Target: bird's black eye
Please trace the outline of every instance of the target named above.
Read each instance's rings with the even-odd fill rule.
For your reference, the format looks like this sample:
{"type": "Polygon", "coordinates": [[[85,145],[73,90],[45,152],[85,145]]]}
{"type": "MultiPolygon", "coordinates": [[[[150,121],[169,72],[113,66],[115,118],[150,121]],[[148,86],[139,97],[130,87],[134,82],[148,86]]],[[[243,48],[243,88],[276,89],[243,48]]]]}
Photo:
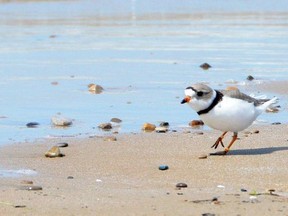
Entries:
{"type": "Polygon", "coordinates": [[[202,97],[204,93],[202,91],[198,91],[197,94],[197,96],[201,97],[201,95],[202,97]]]}

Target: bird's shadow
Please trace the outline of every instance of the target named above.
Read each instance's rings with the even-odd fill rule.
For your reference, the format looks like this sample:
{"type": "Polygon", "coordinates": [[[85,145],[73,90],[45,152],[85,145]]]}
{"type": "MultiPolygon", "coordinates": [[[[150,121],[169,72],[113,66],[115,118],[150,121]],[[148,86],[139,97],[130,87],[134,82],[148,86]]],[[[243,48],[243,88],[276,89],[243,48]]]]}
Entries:
{"type": "Polygon", "coordinates": [[[259,155],[270,154],[274,152],[281,151],[286,151],[288,150],[288,146],[284,146],[286,147],[273,147],[265,148],[249,149],[245,149],[231,150],[226,154],[229,155],[259,155]]]}

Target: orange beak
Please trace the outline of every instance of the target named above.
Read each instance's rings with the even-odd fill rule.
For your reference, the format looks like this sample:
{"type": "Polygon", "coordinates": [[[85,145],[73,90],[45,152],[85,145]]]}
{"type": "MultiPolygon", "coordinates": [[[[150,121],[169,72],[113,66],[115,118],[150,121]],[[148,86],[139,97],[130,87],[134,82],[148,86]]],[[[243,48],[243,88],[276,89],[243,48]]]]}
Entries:
{"type": "Polygon", "coordinates": [[[191,97],[190,96],[186,96],[181,102],[181,104],[188,103],[191,99],[191,97]]]}

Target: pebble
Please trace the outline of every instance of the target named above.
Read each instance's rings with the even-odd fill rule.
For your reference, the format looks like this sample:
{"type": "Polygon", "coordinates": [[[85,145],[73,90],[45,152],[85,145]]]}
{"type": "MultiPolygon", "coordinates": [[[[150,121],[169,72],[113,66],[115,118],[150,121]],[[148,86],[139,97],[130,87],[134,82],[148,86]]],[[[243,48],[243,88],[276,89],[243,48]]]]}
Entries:
{"type": "Polygon", "coordinates": [[[98,94],[102,93],[104,89],[103,88],[102,86],[95,84],[91,83],[93,84],[89,84],[88,87],[89,91],[94,94],[98,94]]]}
{"type": "Polygon", "coordinates": [[[106,138],[105,136],[103,140],[106,141],[117,141],[117,138],[114,136],[107,136],[106,138]]]}
{"type": "Polygon", "coordinates": [[[121,119],[117,118],[112,118],[110,121],[114,123],[121,123],[123,121],[121,119]]]}
{"type": "Polygon", "coordinates": [[[201,155],[197,158],[202,159],[207,159],[208,155],[204,154],[201,155]]]}
{"type": "Polygon", "coordinates": [[[280,125],[282,123],[280,122],[276,122],[272,123],[272,125],[280,125]]]}
{"type": "Polygon", "coordinates": [[[68,147],[68,143],[62,142],[63,143],[58,143],[56,146],[60,148],[68,147]]]}
{"type": "Polygon", "coordinates": [[[162,122],[158,125],[161,127],[169,127],[169,123],[167,122],[162,122]]]}
{"type": "Polygon", "coordinates": [[[68,176],[67,179],[74,179],[74,177],[72,176],[68,176]]]}
{"type": "Polygon", "coordinates": [[[261,131],[258,130],[254,130],[253,133],[255,134],[257,134],[261,131]]]}
{"type": "Polygon", "coordinates": [[[156,127],[155,130],[157,133],[166,133],[168,130],[168,128],[166,127],[156,127]]]}
{"type": "Polygon", "coordinates": [[[21,190],[36,191],[44,189],[40,186],[36,186],[30,185],[32,186],[28,185],[30,186],[21,186],[20,188],[21,190]]]}
{"type": "Polygon", "coordinates": [[[156,125],[150,123],[146,123],[142,126],[142,130],[147,131],[154,131],[156,127],[156,125]]]}
{"type": "Polygon", "coordinates": [[[170,169],[169,168],[169,166],[167,165],[160,165],[159,168],[159,170],[163,170],[162,171],[170,169]]]}
{"type": "Polygon", "coordinates": [[[197,127],[205,125],[203,124],[205,123],[201,120],[192,120],[189,124],[189,126],[193,127],[197,127]]]}
{"type": "Polygon", "coordinates": [[[202,216],[215,216],[215,214],[209,213],[203,213],[202,216]]]}
{"type": "Polygon", "coordinates": [[[60,84],[56,81],[54,81],[50,83],[52,84],[50,85],[56,85],[60,84]]]}
{"type": "Polygon", "coordinates": [[[207,70],[212,67],[212,66],[207,63],[204,63],[200,65],[201,68],[205,70],[207,70]]]}
{"type": "Polygon", "coordinates": [[[110,123],[103,123],[98,126],[98,127],[103,130],[111,130],[112,128],[112,124],[110,123]]]}
{"type": "Polygon", "coordinates": [[[242,192],[247,192],[247,190],[242,188],[241,191],[242,192]]]}
{"type": "Polygon", "coordinates": [[[277,107],[268,107],[266,110],[266,112],[272,113],[276,113],[280,111],[279,110],[277,107]]]}
{"type": "Polygon", "coordinates": [[[37,122],[30,122],[25,125],[29,128],[35,128],[40,124],[37,122]]]}
{"type": "Polygon", "coordinates": [[[186,188],[189,186],[185,183],[177,183],[176,186],[176,188],[186,188]]]}
{"type": "Polygon", "coordinates": [[[50,158],[61,157],[65,156],[65,155],[61,153],[59,147],[57,146],[53,146],[50,150],[45,153],[45,156],[50,158]]]}
{"type": "Polygon", "coordinates": [[[21,184],[25,184],[32,185],[33,183],[33,181],[29,180],[23,180],[22,179],[21,184]]]}
{"type": "Polygon", "coordinates": [[[68,118],[58,115],[54,116],[51,119],[52,123],[56,126],[63,126],[61,127],[70,126],[72,123],[72,119],[68,118]]]}
{"type": "Polygon", "coordinates": [[[246,79],[250,81],[254,80],[254,77],[252,75],[248,75],[246,79]]]}

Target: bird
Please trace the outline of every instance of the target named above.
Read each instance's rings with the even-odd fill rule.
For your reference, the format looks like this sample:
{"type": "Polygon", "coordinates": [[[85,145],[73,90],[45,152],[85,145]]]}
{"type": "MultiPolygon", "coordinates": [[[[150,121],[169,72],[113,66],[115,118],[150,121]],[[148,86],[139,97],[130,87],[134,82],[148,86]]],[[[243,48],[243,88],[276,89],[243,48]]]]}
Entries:
{"type": "Polygon", "coordinates": [[[277,97],[270,99],[258,99],[241,92],[238,88],[234,88],[223,90],[216,90],[202,83],[197,83],[188,87],[184,90],[185,96],[181,103],[182,104],[187,104],[195,111],[196,111],[202,121],[208,126],[212,128],[223,132],[222,134],[211,147],[217,149],[220,143],[224,150],[224,151],[209,154],[211,155],[226,155],[238,137],[238,133],[249,127],[256,119],[257,117],[273,104],[277,103],[278,99],[277,97]],[[228,131],[233,133],[232,139],[227,147],[224,147],[223,140],[228,131]]]}

